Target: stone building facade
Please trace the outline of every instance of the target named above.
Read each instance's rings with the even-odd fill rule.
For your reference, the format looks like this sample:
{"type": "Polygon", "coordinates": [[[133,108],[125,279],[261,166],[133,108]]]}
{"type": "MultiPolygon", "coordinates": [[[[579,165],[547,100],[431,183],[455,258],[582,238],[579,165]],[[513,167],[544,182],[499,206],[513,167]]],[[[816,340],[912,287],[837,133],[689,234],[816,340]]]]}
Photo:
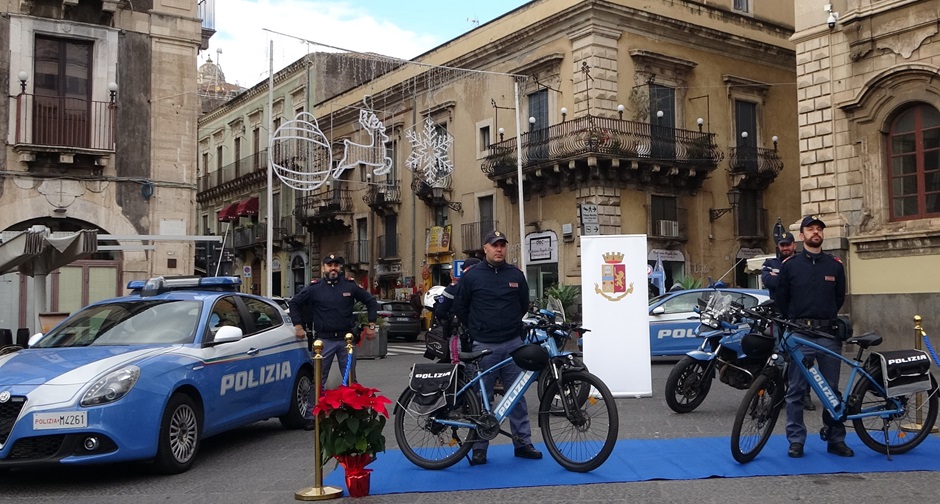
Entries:
{"type": "MultiPolygon", "coordinates": [[[[580,284],[579,236],[583,234],[647,234],[650,262],[661,256],[667,269],[667,283],[723,277],[728,284],[754,285],[744,270],[745,258],[773,252],[772,227],[777,218],[791,223],[801,212],[793,189],[798,186],[798,142],[792,2],[690,1],[615,1],[534,0],[406,63],[364,53],[374,70],[360,85],[325,97],[309,107],[332,146],[334,162],[342,157],[344,142],[369,143],[359,119],[364,108],[374,112],[386,128],[385,152],[393,167],[389,175],[372,176],[365,163],[346,170],[330,185],[280,201],[304,230],[303,247],[313,265],[327,252],[356,257],[347,261],[349,273],[383,297],[398,296],[400,288],[448,283],[454,262],[480,252],[482,235],[495,226],[512,238],[510,260],[526,264],[534,299],[552,284],[580,284]],[[432,182],[414,174],[413,153],[427,126],[443,147],[454,172],[432,182]],[[582,220],[584,206],[596,207],[597,225],[582,220]],[[523,196],[520,202],[517,159],[521,159],[523,196]]],[[[225,140],[200,127],[200,156],[226,153],[225,140]]],[[[233,201],[217,201],[199,211],[208,220],[233,201]]],[[[243,114],[258,108],[241,101],[243,114]]],[[[287,120],[283,112],[274,111],[274,120],[287,120]]],[[[219,168],[208,160],[208,175],[219,168]]]]}
{"type": "MultiPolygon", "coordinates": [[[[206,1],[165,0],[81,2],[57,0],[5,1],[0,22],[0,68],[10,96],[0,107],[4,149],[0,150],[0,230],[17,231],[41,224],[58,233],[93,228],[99,236],[131,237],[100,242],[97,255],[62,268],[48,278],[50,298],[46,308],[59,312],[72,312],[92,301],[121,294],[128,280],[145,278],[158,274],[183,275],[192,273],[193,242],[144,240],[135,237],[150,235],[193,235],[193,211],[196,189],[196,125],[199,103],[196,93],[196,54],[213,31],[200,21],[206,1]]],[[[14,301],[0,308],[0,327],[33,327],[31,283],[12,274],[4,276],[3,298],[14,301]]]]}
{"type": "Polygon", "coordinates": [[[884,335],[891,345],[910,347],[913,342],[913,315],[924,315],[926,329],[940,327],[934,318],[940,307],[940,128],[940,4],[931,1],[851,0],[834,1],[825,7],[811,0],[796,0],[796,41],[799,111],[801,208],[803,214],[818,214],[827,224],[825,248],[845,260],[849,281],[849,301],[843,311],[851,315],[857,331],[875,330],[884,335]]]}

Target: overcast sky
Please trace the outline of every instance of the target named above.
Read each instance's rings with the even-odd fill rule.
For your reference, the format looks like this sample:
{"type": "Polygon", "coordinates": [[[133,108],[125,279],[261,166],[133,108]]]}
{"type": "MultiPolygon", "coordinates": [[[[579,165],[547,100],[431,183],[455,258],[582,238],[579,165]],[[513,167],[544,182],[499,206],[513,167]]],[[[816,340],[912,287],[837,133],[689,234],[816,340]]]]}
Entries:
{"type": "Polygon", "coordinates": [[[210,40],[209,49],[200,53],[199,65],[209,57],[220,64],[228,82],[250,87],[267,78],[269,66],[269,41],[274,41],[274,68],[276,72],[308,52],[324,48],[300,42],[292,36],[360,52],[372,52],[405,59],[411,59],[474,28],[478,24],[486,23],[524,4],[525,0],[321,0],[221,0],[215,3],[215,33],[210,40]]]}

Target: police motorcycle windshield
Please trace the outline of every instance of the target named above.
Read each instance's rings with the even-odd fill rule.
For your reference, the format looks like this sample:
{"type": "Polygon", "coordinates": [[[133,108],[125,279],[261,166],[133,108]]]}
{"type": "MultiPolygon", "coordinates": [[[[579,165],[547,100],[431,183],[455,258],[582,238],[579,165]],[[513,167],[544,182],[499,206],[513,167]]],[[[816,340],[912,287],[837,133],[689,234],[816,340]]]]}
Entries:
{"type": "Polygon", "coordinates": [[[729,294],[716,291],[708,300],[703,309],[700,309],[701,320],[701,324],[713,329],[721,329],[721,321],[727,319],[732,307],[733,297],[729,294]]]}
{"type": "Polygon", "coordinates": [[[546,309],[554,313],[556,317],[556,320],[563,321],[567,320],[566,317],[564,308],[561,301],[554,297],[548,297],[546,304],[546,309]]]}

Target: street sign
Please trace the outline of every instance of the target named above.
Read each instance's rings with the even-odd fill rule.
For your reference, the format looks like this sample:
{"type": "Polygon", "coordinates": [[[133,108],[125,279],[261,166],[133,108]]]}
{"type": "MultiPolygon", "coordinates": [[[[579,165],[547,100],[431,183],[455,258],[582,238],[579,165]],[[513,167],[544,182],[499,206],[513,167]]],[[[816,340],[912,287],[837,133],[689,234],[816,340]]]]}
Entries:
{"type": "Polygon", "coordinates": [[[600,235],[600,226],[597,224],[584,224],[583,228],[584,230],[583,235],[600,235]]]}
{"type": "Polygon", "coordinates": [[[462,276],[462,272],[464,260],[455,260],[453,263],[453,274],[454,278],[459,278],[462,276]]]}
{"type": "Polygon", "coordinates": [[[247,265],[243,267],[243,277],[248,278],[252,277],[252,270],[251,266],[247,265]]]}
{"type": "Polygon", "coordinates": [[[589,224],[599,224],[598,211],[598,206],[595,204],[580,204],[581,223],[586,225],[589,224]]]}

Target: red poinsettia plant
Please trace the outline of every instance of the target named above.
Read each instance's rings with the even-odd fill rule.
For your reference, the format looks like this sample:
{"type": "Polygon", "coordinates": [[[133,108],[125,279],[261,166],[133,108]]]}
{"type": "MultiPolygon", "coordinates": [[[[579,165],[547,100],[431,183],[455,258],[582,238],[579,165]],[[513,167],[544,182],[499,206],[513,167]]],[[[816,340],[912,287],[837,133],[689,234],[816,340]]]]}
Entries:
{"type": "Polygon", "coordinates": [[[320,397],[313,411],[320,423],[320,439],[321,455],[324,461],[335,457],[349,470],[348,464],[358,465],[360,469],[373,460],[376,453],[385,450],[385,438],[382,433],[388,417],[386,405],[392,403],[389,399],[378,394],[378,389],[365,387],[357,383],[325,391],[320,397]]]}

